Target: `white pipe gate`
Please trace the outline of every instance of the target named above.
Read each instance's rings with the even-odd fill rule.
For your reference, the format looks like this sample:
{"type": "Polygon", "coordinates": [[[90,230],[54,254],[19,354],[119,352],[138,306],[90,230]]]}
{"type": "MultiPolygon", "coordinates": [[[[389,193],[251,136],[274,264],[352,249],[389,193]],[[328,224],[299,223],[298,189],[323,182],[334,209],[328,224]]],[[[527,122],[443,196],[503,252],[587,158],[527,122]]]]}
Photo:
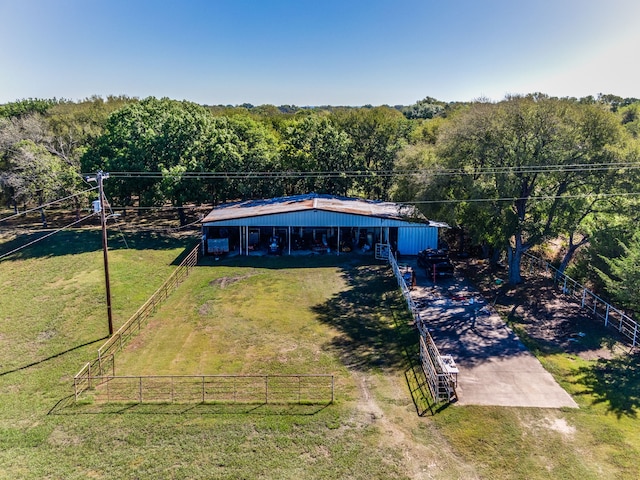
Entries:
{"type": "Polygon", "coordinates": [[[544,274],[549,275],[553,277],[554,285],[561,285],[562,293],[580,301],[580,306],[591,311],[592,314],[603,320],[605,326],[614,328],[631,341],[632,347],[636,347],[640,341],[640,329],[637,322],[623,312],[609,304],[582,285],[545,261],[527,253],[523,253],[523,258],[528,262],[529,272],[536,268],[544,274]]]}
{"type": "Polygon", "coordinates": [[[388,245],[384,244],[376,244],[376,258],[388,260],[396,277],[399,286],[406,301],[420,335],[420,356],[422,368],[425,374],[430,392],[435,403],[450,402],[457,397],[456,391],[457,379],[457,374],[451,372],[446,360],[448,356],[442,356],[422,320],[400,268],[388,245]],[[382,253],[387,253],[387,258],[383,257],[382,253]]]}

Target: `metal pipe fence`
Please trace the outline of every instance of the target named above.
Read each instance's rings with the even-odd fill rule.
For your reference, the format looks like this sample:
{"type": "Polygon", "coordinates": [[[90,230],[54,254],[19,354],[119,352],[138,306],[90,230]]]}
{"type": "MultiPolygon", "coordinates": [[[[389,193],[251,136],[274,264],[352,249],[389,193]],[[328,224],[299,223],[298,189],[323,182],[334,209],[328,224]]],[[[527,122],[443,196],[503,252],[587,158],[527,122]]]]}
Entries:
{"type": "Polygon", "coordinates": [[[145,376],[116,376],[112,375],[95,377],[87,376],[78,377],[74,379],[77,400],[81,394],[90,395],[97,403],[174,403],[189,404],[193,403],[270,404],[330,404],[334,403],[335,387],[334,375],[325,374],[295,375],[167,375],[145,376]],[[91,388],[84,388],[87,381],[91,388]]]}
{"type": "Polygon", "coordinates": [[[114,372],[114,356],[117,351],[122,349],[128,340],[141,329],[143,323],[155,312],[157,308],[169,295],[189,274],[189,269],[197,264],[200,245],[199,243],[190,252],[168,278],[140,308],[98,349],[98,358],[86,364],[74,378],[74,386],[77,398],[82,389],[91,387],[91,379],[104,376],[114,372]],[[76,381],[76,379],[88,379],[85,381],[76,381]]]}
{"type": "Polygon", "coordinates": [[[169,294],[175,290],[189,274],[189,269],[197,264],[200,245],[198,244],[191,251],[169,277],[139,309],[113,334],[98,350],[98,359],[121,349],[132,336],[139,331],[144,321],[155,312],[158,306],[168,298],[169,294]]]}
{"type": "Polygon", "coordinates": [[[95,359],[91,362],[86,363],[78,373],[74,377],[74,392],[76,401],[77,401],[82,392],[94,388],[100,381],[101,377],[93,375],[105,375],[105,372],[111,372],[111,375],[115,375],[115,359],[113,354],[104,356],[100,359],[95,359]]]}
{"type": "Polygon", "coordinates": [[[455,375],[449,372],[437,347],[434,341],[423,322],[418,309],[412,298],[410,289],[405,280],[404,273],[389,248],[388,260],[406,302],[408,308],[412,315],[420,336],[420,354],[421,364],[426,377],[430,392],[435,402],[449,402],[456,396],[455,387],[457,384],[457,379],[455,375]]]}
{"type": "Polygon", "coordinates": [[[597,318],[601,319],[605,326],[614,328],[631,342],[633,348],[640,342],[640,331],[638,323],[625,313],[608,303],[591,291],[544,260],[525,252],[523,258],[528,265],[524,265],[531,273],[536,269],[545,275],[551,277],[555,285],[561,288],[562,293],[579,301],[581,308],[587,309],[597,318]]]}

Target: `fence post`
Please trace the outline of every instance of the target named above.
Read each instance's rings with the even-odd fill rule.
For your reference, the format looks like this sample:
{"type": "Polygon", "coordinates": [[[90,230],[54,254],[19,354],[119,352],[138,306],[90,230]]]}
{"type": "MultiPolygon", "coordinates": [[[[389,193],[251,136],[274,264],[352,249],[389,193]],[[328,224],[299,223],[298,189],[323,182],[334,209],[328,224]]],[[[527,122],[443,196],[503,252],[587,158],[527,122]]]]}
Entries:
{"type": "Polygon", "coordinates": [[[205,377],[203,374],[202,379],[202,403],[206,402],[205,401],[205,377]]]}
{"type": "Polygon", "coordinates": [[[635,347],[636,345],[638,329],[638,324],[636,323],[635,325],[633,339],[632,343],[632,347],[635,347]]]}
{"type": "Polygon", "coordinates": [[[267,404],[269,403],[268,398],[268,377],[266,374],[264,378],[265,382],[265,403],[267,404]]]}
{"type": "Polygon", "coordinates": [[[142,391],[142,376],[140,376],[139,379],[139,403],[142,403],[143,398],[142,391]]]}
{"type": "Polygon", "coordinates": [[[605,326],[609,325],[608,324],[608,320],[609,314],[610,306],[607,302],[606,306],[605,321],[605,326]]]}
{"type": "Polygon", "coordinates": [[[586,296],[586,288],[583,288],[581,304],[581,308],[584,308],[585,304],[586,296]]]}
{"type": "Polygon", "coordinates": [[[333,405],[334,401],[334,375],[331,375],[331,402],[333,405]]]}

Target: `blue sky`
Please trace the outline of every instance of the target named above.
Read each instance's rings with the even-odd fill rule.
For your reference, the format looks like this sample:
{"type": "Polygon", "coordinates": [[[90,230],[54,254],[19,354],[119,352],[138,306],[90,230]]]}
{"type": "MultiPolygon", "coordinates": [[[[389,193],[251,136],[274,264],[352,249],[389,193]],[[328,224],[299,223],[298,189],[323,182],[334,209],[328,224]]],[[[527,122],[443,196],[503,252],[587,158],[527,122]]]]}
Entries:
{"type": "Polygon", "coordinates": [[[94,95],[155,96],[189,100],[203,104],[381,105],[410,104],[427,96],[446,101],[467,101],[482,97],[498,101],[508,94],[541,92],[556,96],[581,96],[610,93],[626,97],[640,97],[640,1],[636,0],[294,0],[0,0],[0,103],[31,97],[81,99],[94,95]]]}

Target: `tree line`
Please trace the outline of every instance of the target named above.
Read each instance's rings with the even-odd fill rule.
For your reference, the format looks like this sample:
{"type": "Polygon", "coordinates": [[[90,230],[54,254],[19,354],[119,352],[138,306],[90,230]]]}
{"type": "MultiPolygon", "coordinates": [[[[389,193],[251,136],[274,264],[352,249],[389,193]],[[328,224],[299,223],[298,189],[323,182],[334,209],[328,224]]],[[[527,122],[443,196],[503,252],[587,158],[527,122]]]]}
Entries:
{"type": "MultiPolygon", "coordinates": [[[[208,106],[162,98],[95,97],[80,101],[29,99],[0,106],[0,195],[5,205],[16,211],[88,190],[83,177],[102,169],[112,175],[104,187],[114,205],[143,207],[172,203],[184,223],[183,207],[188,204],[216,204],[227,201],[315,192],[414,203],[429,217],[460,228],[468,242],[480,247],[491,260],[507,259],[510,282],[519,283],[522,253],[547,245],[550,240],[562,241],[559,266],[582,265],[573,275],[613,295],[634,284],[640,253],[640,236],[637,232],[640,100],[609,95],[580,98],[556,98],[541,94],[508,97],[501,101],[442,102],[428,96],[410,106],[321,107],[307,108],[268,105],[208,106]]],[[[87,206],[90,193],[69,199],[69,207],[79,211],[87,206]]],[[[618,299],[628,308],[639,309],[629,292],[618,299]]]]}

